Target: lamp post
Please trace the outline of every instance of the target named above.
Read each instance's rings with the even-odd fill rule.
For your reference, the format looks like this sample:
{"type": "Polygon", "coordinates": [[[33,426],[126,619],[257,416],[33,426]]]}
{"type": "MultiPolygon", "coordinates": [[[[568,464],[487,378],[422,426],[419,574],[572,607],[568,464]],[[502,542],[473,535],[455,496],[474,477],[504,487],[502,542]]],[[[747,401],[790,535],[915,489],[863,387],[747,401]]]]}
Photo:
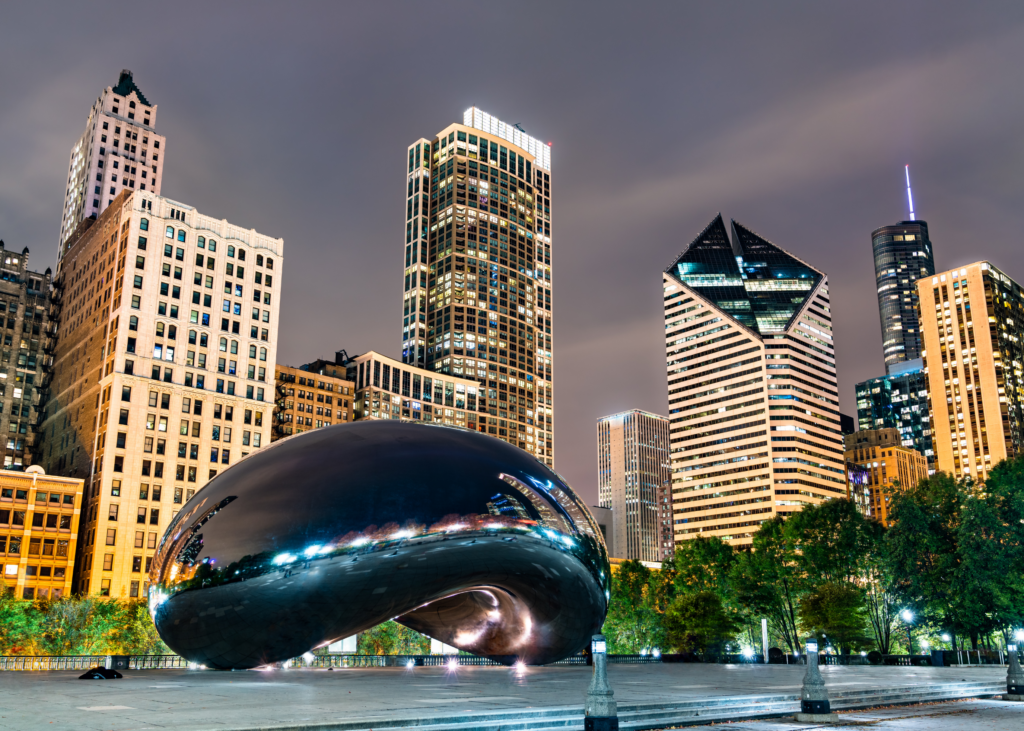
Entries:
{"type": "Polygon", "coordinates": [[[838,721],[838,714],[831,712],[827,691],[818,667],[818,646],[817,641],[813,636],[806,640],[806,652],[807,664],[801,692],[801,710],[795,717],[796,722],[809,723],[817,723],[838,721]]]}
{"type": "Polygon", "coordinates": [[[1008,645],[1009,665],[1007,675],[1007,693],[1003,696],[1003,700],[1014,701],[1020,702],[1024,701],[1024,669],[1021,668],[1018,657],[1018,648],[1024,641],[1024,630],[1017,630],[1015,634],[1015,640],[1017,644],[1008,645]]]}
{"type": "Polygon", "coordinates": [[[912,627],[911,627],[914,616],[911,611],[906,609],[901,612],[901,617],[907,628],[908,638],[908,655],[912,658],[913,654],[912,635],[912,627]]]}
{"type": "Polygon", "coordinates": [[[614,694],[608,683],[606,670],[607,658],[606,642],[604,635],[594,635],[592,642],[593,671],[591,683],[588,688],[585,706],[585,731],[618,731],[617,705],[613,697],[614,694]]]}

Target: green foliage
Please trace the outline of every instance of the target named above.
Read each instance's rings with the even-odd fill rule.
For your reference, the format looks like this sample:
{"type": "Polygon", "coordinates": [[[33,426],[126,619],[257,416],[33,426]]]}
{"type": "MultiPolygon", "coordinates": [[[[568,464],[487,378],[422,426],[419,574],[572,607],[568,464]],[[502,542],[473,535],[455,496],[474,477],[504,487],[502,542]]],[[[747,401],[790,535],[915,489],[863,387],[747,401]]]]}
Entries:
{"type": "Polygon", "coordinates": [[[859,575],[863,561],[870,550],[875,536],[881,528],[878,524],[865,518],[857,509],[854,503],[847,499],[832,499],[816,505],[807,505],[800,511],[789,517],[785,525],[786,535],[797,551],[796,560],[805,575],[818,581],[831,582],[852,581],[859,575]]]}
{"type": "Polygon", "coordinates": [[[819,641],[826,638],[844,654],[859,649],[868,643],[867,622],[862,591],[852,584],[845,582],[825,582],[800,599],[800,626],[804,633],[818,637],[819,641]]]}
{"type": "Polygon", "coordinates": [[[0,655],[26,655],[35,654],[36,642],[39,634],[40,614],[36,606],[32,602],[16,599],[12,592],[0,589],[0,655]]]}
{"type": "Polygon", "coordinates": [[[718,537],[707,537],[699,536],[677,546],[676,550],[672,558],[666,565],[670,566],[674,572],[675,593],[713,592],[728,606],[733,600],[734,596],[731,572],[737,560],[735,551],[732,546],[718,537]]]}
{"type": "Polygon", "coordinates": [[[784,518],[777,516],[762,523],[752,540],[752,551],[740,554],[732,572],[738,602],[755,616],[767,618],[773,634],[782,639],[792,652],[800,646],[797,629],[798,605],[800,599],[806,592],[806,576],[798,563],[795,543],[785,529],[784,518]]]}
{"type": "Polygon", "coordinates": [[[665,633],[668,645],[678,652],[690,652],[720,654],[724,651],[725,645],[733,639],[740,627],[734,618],[726,609],[720,596],[712,591],[696,591],[677,595],[669,606],[664,616],[665,633]]]}
{"type": "Polygon", "coordinates": [[[609,646],[609,651],[614,653],[631,654],[659,647],[663,644],[662,614],[670,598],[670,574],[650,570],[638,561],[625,561],[611,576],[611,600],[603,631],[609,646]]]}
{"type": "Polygon", "coordinates": [[[390,620],[359,634],[357,648],[358,654],[375,655],[407,655],[430,654],[430,638],[392,620],[390,620]]]}
{"type": "Polygon", "coordinates": [[[56,601],[37,601],[19,600],[5,592],[0,598],[0,654],[25,655],[171,654],[169,648],[159,639],[144,600],[107,599],[94,596],[62,598],[56,601]]]}

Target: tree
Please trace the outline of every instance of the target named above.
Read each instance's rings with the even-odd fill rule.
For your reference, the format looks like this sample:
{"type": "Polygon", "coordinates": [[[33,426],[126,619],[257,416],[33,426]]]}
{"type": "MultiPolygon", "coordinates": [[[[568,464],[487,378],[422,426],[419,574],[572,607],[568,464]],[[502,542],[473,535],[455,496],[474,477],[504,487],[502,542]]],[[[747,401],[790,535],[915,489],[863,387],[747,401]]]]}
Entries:
{"type": "Polygon", "coordinates": [[[12,591],[0,590],[0,655],[17,655],[36,654],[38,643],[40,614],[32,602],[15,598],[12,591]]]}
{"type": "Polygon", "coordinates": [[[831,499],[816,505],[807,505],[800,511],[790,516],[785,525],[785,533],[797,550],[796,559],[806,575],[814,577],[816,581],[831,582],[853,581],[860,573],[863,561],[870,549],[876,524],[864,518],[850,499],[831,499]]]}
{"type": "Polygon", "coordinates": [[[419,633],[392,620],[389,620],[359,634],[357,644],[359,654],[374,655],[414,655],[430,653],[430,639],[419,633]]]}
{"type": "Polygon", "coordinates": [[[707,537],[699,536],[678,545],[669,564],[675,573],[674,583],[676,593],[688,593],[709,591],[718,595],[726,605],[734,601],[734,595],[732,583],[732,571],[736,561],[736,553],[732,546],[718,537],[707,537]]]}
{"type": "Polygon", "coordinates": [[[732,615],[727,612],[719,595],[711,591],[699,591],[679,594],[673,600],[665,614],[664,620],[667,642],[675,651],[719,654],[723,651],[725,643],[731,641],[738,630],[738,626],[732,615]]]}
{"type": "Polygon", "coordinates": [[[899,616],[899,603],[895,579],[886,556],[885,527],[876,522],[876,528],[873,534],[870,548],[864,559],[862,578],[864,584],[866,613],[877,650],[883,654],[891,654],[893,634],[897,627],[899,616]]]}
{"type": "Polygon", "coordinates": [[[867,642],[867,619],[865,615],[863,594],[860,589],[848,582],[825,582],[800,599],[800,627],[804,632],[829,639],[836,645],[841,654],[848,654],[851,650],[858,649],[867,642]]]}
{"type": "Polygon", "coordinates": [[[796,546],[790,536],[786,533],[784,519],[779,515],[762,523],[752,540],[752,551],[739,554],[732,572],[738,603],[756,616],[766,617],[774,634],[782,638],[793,652],[800,646],[797,628],[797,608],[800,597],[807,591],[805,577],[797,562],[796,546]]]}
{"type": "Polygon", "coordinates": [[[659,647],[663,639],[662,614],[668,595],[668,583],[638,561],[630,560],[622,563],[611,576],[611,599],[603,630],[611,652],[631,654],[659,647]]]}

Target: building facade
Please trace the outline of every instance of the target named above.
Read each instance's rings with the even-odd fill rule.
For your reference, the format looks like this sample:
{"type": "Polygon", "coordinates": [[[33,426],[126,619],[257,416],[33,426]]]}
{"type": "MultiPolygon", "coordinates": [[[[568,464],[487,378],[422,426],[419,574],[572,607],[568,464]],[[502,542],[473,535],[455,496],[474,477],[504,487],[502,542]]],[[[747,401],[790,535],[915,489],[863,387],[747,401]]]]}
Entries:
{"type": "Polygon", "coordinates": [[[297,368],[280,365],[276,367],[275,387],[276,393],[272,441],[313,429],[353,421],[354,383],[345,379],[345,367],[330,364],[314,369],[315,363],[297,368]],[[333,370],[340,375],[332,375],[333,370]]]}
{"type": "Polygon", "coordinates": [[[123,597],[144,596],[149,565],[159,537],[182,505],[219,472],[270,441],[272,420],[283,242],[199,213],[192,207],[144,191],[122,191],[93,224],[81,226],[58,265],[54,286],[58,338],[43,430],[47,444],[41,461],[49,473],[86,479],[74,591],[123,597]]]}
{"type": "MultiPolygon", "coordinates": [[[[860,513],[866,517],[873,517],[871,488],[870,483],[870,471],[857,463],[846,461],[847,487],[847,496],[854,504],[860,513]]],[[[850,435],[843,435],[847,440],[850,435]]]]}
{"type": "Polygon", "coordinates": [[[0,239],[0,329],[3,339],[2,356],[0,360],[0,432],[6,440],[3,465],[5,470],[23,470],[37,461],[41,438],[38,432],[54,343],[50,313],[52,285],[50,268],[41,274],[28,269],[29,251],[27,247],[20,252],[6,250],[4,242],[0,239]]]}
{"type": "MultiPolygon", "coordinates": [[[[921,453],[902,444],[902,436],[898,429],[884,428],[857,432],[845,438],[845,453],[847,461],[861,469],[853,471],[865,476],[869,495],[870,516],[889,526],[889,503],[891,491],[895,489],[909,489],[928,476],[927,461],[921,453]]],[[[850,496],[857,502],[860,496],[859,492],[850,496]]]]}
{"type": "Polygon", "coordinates": [[[132,72],[123,69],[116,86],[106,88],[92,105],[83,134],[71,149],[67,184],[62,220],[58,260],[65,254],[67,242],[83,220],[100,214],[123,189],[136,190],[160,194],[166,144],[166,139],[155,132],[157,106],[151,104],[134,83],[132,72]]]}
{"type": "Polygon", "coordinates": [[[473,107],[465,112],[462,124],[451,124],[431,139],[419,139],[408,148],[402,362],[440,374],[476,382],[482,390],[476,428],[529,451],[551,467],[554,456],[553,429],[551,254],[551,147],[473,107]]]}
{"type": "Polygon", "coordinates": [[[614,516],[614,541],[620,558],[653,561],[663,561],[662,522],[664,515],[662,500],[670,479],[669,421],[666,417],[635,409],[598,419],[597,425],[599,506],[611,509],[614,516]]]}
{"type": "Polygon", "coordinates": [[[893,365],[888,375],[871,379],[855,385],[858,430],[894,428],[899,429],[902,444],[923,454],[928,461],[930,472],[935,471],[928,401],[927,381],[921,358],[893,365]]]}
{"type": "Polygon", "coordinates": [[[968,266],[947,271],[918,282],[922,330],[924,335],[924,363],[928,386],[931,426],[937,469],[951,473],[958,478],[969,477],[982,481],[995,463],[1021,453],[1024,423],[1024,297],[1020,285],[988,262],[977,262],[968,266]]]}
{"type": "Polygon", "coordinates": [[[663,274],[675,543],[701,535],[715,535],[736,545],[748,545],[759,524],[776,515],[786,516],[808,505],[847,495],[827,276],[734,221],[731,241],[720,214],[694,239],[663,274]]]}
{"type": "Polygon", "coordinates": [[[896,364],[921,358],[922,346],[921,332],[917,314],[918,305],[916,283],[919,278],[932,276],[936,270],[926,221],[912,220],[891,226],[884,226],[872,232],[872,244],[883,346],[883,353],[887,374],[896,364]]]}
{"type": "Polygon", "coordinates": [[[446,424],[479,431],[477,406],[483,390],[475,380],[459,378],[420,368],[387,357],[373,351],[346,359],[347,380],[355,383],[356,395],[353,413],[355,420],[374,419],[402,419],[446,424]]]}
{"type": "Polygon", "coordinates": [[[39,466],[32,466],[23,473],[11,472],[0,473],[0,562],[4,566],[0,582],[0,591],[6,590],[23,599],[56,599],[70,594],[83,490],[83,480],[47,476],[39,466]]]}

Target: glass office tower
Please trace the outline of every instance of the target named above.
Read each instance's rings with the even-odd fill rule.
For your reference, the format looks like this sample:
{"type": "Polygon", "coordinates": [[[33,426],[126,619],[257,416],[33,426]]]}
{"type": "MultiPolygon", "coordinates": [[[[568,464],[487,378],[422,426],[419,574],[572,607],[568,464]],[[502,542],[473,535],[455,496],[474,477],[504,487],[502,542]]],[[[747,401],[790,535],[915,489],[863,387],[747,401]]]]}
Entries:
{"type": "Polygon", "coordinates": [[[921,358],[922,342],[917,313],[917,293],[915,283],[919,278],[934,275],[935,269],[927,221],[911,220],[892,226],[884,226],[872,232],[872,243],[883,345],[884,362],[887,374],[895,364],[921,358]]]}
{"type": "Polygon", "coordinates": [[[481,388],[478,429],[531,452],[549,466],[553,465],[551,242],[551,147],[475,108],[468,109],[461,123],[450,124],[431,139],[420,139],[408,147],[406,222],[404,250],[403,334],[402,363],[478,382],[481,388]]]}

